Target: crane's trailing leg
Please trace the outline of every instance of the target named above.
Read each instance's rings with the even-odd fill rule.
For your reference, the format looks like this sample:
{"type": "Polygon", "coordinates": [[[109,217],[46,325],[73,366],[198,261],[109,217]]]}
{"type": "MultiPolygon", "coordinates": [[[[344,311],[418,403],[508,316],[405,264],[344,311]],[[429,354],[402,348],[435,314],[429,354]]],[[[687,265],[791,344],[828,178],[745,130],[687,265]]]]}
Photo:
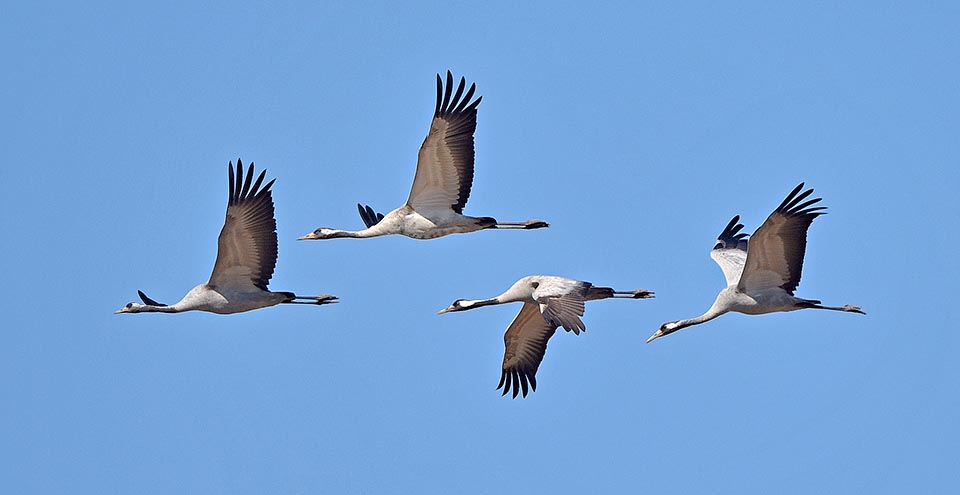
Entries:
{"type": "Polygon", "coordinates": [[[835,307],[823,306],[819,304],[819,301],[811,301],[806,304],[801,304],[802,307],[807,308],[830,310],[836,311],[851,312],[866,315],[866,314],[860,307],[851,305],[845,305],[841,307],[835,307]]]}
{"type": "Polygon", "coordinates": [[[613,296],[611,297],[630,298],[655,298],[654,292],[642,289],[639,289],[631,291],[614,291],[613,296]]]}
{"type": "Polygon", "coordinates": [[[540,220],[531,220],[524,222],[497,222],[494,228],[503,229],[536,229],[550,227],[547,222],[540,220]]]}
{"type": "Polygon", "coordinates": [[[282,302],[292,304],[305,304],[318,305],[329,304],[338,302],[338,296],[326,295],[312,296],[300,296],[292,295],[292,298],[282,302]]]}

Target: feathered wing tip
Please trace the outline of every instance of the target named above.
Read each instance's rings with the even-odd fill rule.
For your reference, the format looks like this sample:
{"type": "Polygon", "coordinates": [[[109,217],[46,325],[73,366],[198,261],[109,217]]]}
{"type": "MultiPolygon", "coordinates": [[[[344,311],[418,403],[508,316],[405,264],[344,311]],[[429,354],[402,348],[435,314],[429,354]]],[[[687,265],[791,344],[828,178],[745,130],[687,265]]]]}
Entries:
{"type": "Polygon", "coordinates": [[[730,221],[718,237],[718,239],[726,241],[734,241],[738,242],[749,235],[746,233],[739,233],[744,227],[744,225],[739,223],[740,216],[736,214],[730,221]]]}
{"type": "Polygon", "coordinates": [[[147,296],[140,290],[138,290],[138,294],[141,299],[145,304],[153,306],[167,306],[166,304],[160,303],[152,299],[147,296]]]}
{"type": "Polygon", "coordinates": [[[276,179],[271,180],[264,185],[266,170],[262,170],[254,181],[255,166],[252,161],[244,171],[244,164],[238,159],[235,171],[232,161],[228,166],[228,180],[229,195],[224,224],[218,239],[218,254],[210,281],[215,285],[230,279],[229,269],[239,263],[252,271],[251,280],[255,286],[262,290],[266,291],[276,263],[277,253],[277,242],[276,225],[271,188],[276,179]]]}
{"type": "Polygon", "coordinates": [[[456,92],[451,98],[454,82],[452,74],[448,69],[446,76],[446,82],[445,86],[440,74],[437,74],[437,96],[434,117],[440,117],[472,111],[476,109],[482,99],[481,95],[471,103],[470,101],[476,91],[475,83],[472,83],[465,95],[463,94],[465,85],[465,78],[462,76],[459,82],[456,92]]]}
{"type": "Polygon", "coordinates": [[[516,398],[521,392],[524,399],[530,391],[536,391],[536,382],[535,373],[528,375],[525,370],[511,369],[503,369],[500,381],[496,389],[498,390],[502,389],[501,397],[512,391],[512,398],[516,398]]]}
{"type": "Polygon", "coordinates": [[[825,214],[826,207],[822,206],[810,207],[823,199],[821,198],[816,198],[805,201],[803,201],[815,191],[811,188],[801,192],[805,184],[802,182],[793,189],[775,211],[787,217],[796,216],[808,216],[812,219],[820,215],[825,214]]]}
{"type": "Polygon", "coordinates": [[[238,157],[236,168],[236,181],[232,162],[228,163],[229,189],[229,196],[228,205],[232,205],[246,199],[256,199],[269,193],[272,186],[276,179],[271,180],[261,190],[260,187],[265,177],[266,169],[262,170],[255,182],[253,181],[254,163],[251,161],[244,180],[243,174],[244,167],[241,160],[238,157]]]}
{"type": "Polygon", "coordinates": [[[369,228],[375,225],[381,221],[385,216],[381,213],[377,213],[373,208],[368,205],[364,207],[358,202],[357,207],[360,215],[363,221],[367,228],[369,228]]]}

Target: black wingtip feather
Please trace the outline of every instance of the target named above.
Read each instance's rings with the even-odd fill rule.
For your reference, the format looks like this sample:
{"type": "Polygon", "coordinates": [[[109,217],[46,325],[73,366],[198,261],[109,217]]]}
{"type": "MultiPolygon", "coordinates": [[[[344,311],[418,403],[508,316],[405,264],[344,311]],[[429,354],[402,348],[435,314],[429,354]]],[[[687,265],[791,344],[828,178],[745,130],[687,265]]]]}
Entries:
{"type": "Polygon", "coordinates": [[[434,117],[438,116],[440,112],[440,108],[442,93],[442,81],[441,76],[438,72],[437,77],[437,90],[435,110],[434,117]]]}
{"type": "Polygon", "coordinates": [[[241,181],[242,187],[239,196],[241,198],[246,197],[249,192],[250,187],[253,181],[252,180],[254,171],[252,162],[247,170],[246,179],[241,181]]]}
{"type": "Polygon", "coordinates": [[[717,238],[726,241],[735,241],[739,242],[749,234],[739,232],[745,227],[739,223],[740,215],[735,215],[717,238]]]}
{"type": "Polygon", "coordinates": [[[469,103],[471,99],[475,92],[476,87],[475,83],[471,85],[466,94],[460,102],[458,106],[453,110],[453,113],[458,113],[463,111],[465,106],[469,103]]]}
{"type": "MultiPolygon", "coordinates": [[[[262,170],[257,179],[253,185],[249,187],[249,179],[248,181],[249,191],[251,191],[253,195],[257,195],[262,192],[268,190],[273,181],[272,181],[260,192],[260,187],[265,177],[266,169],[262,170]]],[[[253,169],[253,165],[251,162],[251,172],[253,169]]]]}
{"type": "Polygon", "coordinates": [[[453,78],[451,73],[448,69],[446,79],[446,86],[444,92],[444,96],[443,101],[441,107],[441,113],[446,113],[452,92],[453,78]]]}
{"type": "Polygon", "coordinates": [[[228,188],[228,204],[233,204],[233,195],[235,178],[234,173],[233,165],[232,161],[228,163],[228,173],[229,179],[228,188]]]}
{"type": "Polygon", "coordinates": [[[138,290],[138,294],[141,299],[145,304],[155,306],[167,306],[166,304],[160,303],[152,299],[147,296],[140,290],[138,290]]]}
{"type": "Polygon", "coordinates": [[[240,195],[241,189],[243,182],[243,165],[239,157],[237,163],[237,167],[236,173],[237,181],[234,185],[233,200],[236,201],[240,199],[240,195]]]}
{"type": "Polygon", "coordinates": [[[455,93],[453,92],[454,80],[452,73],[448,70],[446,74],[445,84],[440,74],[437,74],[437,92],[434,118],[438,117],[472,111],[476,109],[482,99],[482,96],[473,101],[471,101],[476,91],[476,84],[472,83],[464,95],[464,90],[466,87],[466,80],[464,76],[461,77],[455,93]]]}
{"type": "Polygon", "coordinates": [[[802,182],[792,190],[778,207],[775,211],[780,211],[784,209],[789,202],[791,202],[795,195],[799,193],[800,190],[804,187],[804,183],[802,182]]]}
{"type": "Polygon", "coordinates": [[[813,187],[800,193],[805,184],[802,182],[792,190],[776,210],[778,212],[786,216],[793,216],[804,215],[814,217],[825,214],[826,206],[810,207],[820,202],[823,198],[815,198],[806,200],[814,191],[813,187]]]}
{"type": "Polygon", "coordinates": [[[450,105],[453,107],[459,106],[460,98],[463,94],[465,86],[465,78],[462,76],[458,86],[456,92],[451,101],[450,105]]]}
{"type": "Polygon", "coordinates": [[[365,207],[358,202],[357,207],[362,220],[368,229],[369,228],[375,225],[384,218],[384,215],[376,212],[373,208],[368,205],[365,207]]]}

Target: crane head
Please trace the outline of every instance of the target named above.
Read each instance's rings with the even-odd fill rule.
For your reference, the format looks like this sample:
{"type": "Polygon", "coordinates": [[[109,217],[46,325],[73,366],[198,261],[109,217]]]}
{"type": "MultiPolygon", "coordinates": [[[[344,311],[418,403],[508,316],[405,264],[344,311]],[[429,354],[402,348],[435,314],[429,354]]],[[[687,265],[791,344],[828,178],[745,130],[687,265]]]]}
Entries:
{"type": "Polygon", "coordinates": [[[298,240],[331,239],[329,238],[339,237],[335,235],[336,229],[322,227],[318,228],[312,232],[298,238],[298,240]]]}
{"type": "Polygon", "coordinates": [[[669,334],[681,328],[679,322],[673,321],[675,322],[668,322],[663,324],[645,343],[649,343],[656,339],[669,334]]]}
{"type": "Polygon", "coordinates": [[[115,314],[132,313],[136,313],[140,312],[144,305],[134,302],[132,302],[127,304],[118,310],[113,313],[115,314]]]}
{"type": "Polygon", "coordinates": [[[459,299],[455,301],[449,306],[439,311],[437,314],[442,314],[450,312],[461,311],[465,310],[470,308],[470,305],[466,305],[462,304],[467,301],[463,299],[459,299]]]}

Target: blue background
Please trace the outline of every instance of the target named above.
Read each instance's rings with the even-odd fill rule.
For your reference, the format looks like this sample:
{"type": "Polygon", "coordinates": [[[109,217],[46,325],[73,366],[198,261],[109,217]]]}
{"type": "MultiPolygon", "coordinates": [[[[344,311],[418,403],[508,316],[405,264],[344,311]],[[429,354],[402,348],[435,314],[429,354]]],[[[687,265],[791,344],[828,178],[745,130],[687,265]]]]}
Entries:
{"type": "Polygon", "coordinates": [[[0,347],[0,489],[6,493],[520,493],[635,492],[677,493],[956,492],[960,486],[956,302],[960,103],[960,6],[955,2],[851,2],[741,2],[505,3],[303,2],[15,3],[0,14],[2,181],[3,338],[0,347]],[[449,69],[476,82],[480,95],[476,179],[466,213],[509,221],[542,217],[553,227],[529,232],[488,231],[424,242],[396,236],[369,240],[294,241],[316,227],[360,228],[357,201],[387,212],[405,201],[434,103],[434,74],[449,69]],[[708,252],[726,221],[740,213],[750,233],[799,181],[806,181],[831,209],[811,227],[804,276],[797,294],[833,305],[859,304],[869,316],[811,310],[754,317],[734,314],[643,345],[662,322],[701,314],[724,284],[708,252]],[[342,303],[319,308],[286,306],[226,317],[208,314],[113,316],[140,289],[159,301],[173,302],[210,275],[227,197],[227,162],[239,158],[267,168],[274,185],[280,243],[272,289],[339,295],[342,303]],[[620,289],[655,289],[654,301],[598,301],[587,306],[585,335],[557,334],[540,369],[538,391],[523,401],[497,393],[503,334],[518,305],[436,316],[453,299],[493,297],[527,274],[558,274],[620,289]]]}

